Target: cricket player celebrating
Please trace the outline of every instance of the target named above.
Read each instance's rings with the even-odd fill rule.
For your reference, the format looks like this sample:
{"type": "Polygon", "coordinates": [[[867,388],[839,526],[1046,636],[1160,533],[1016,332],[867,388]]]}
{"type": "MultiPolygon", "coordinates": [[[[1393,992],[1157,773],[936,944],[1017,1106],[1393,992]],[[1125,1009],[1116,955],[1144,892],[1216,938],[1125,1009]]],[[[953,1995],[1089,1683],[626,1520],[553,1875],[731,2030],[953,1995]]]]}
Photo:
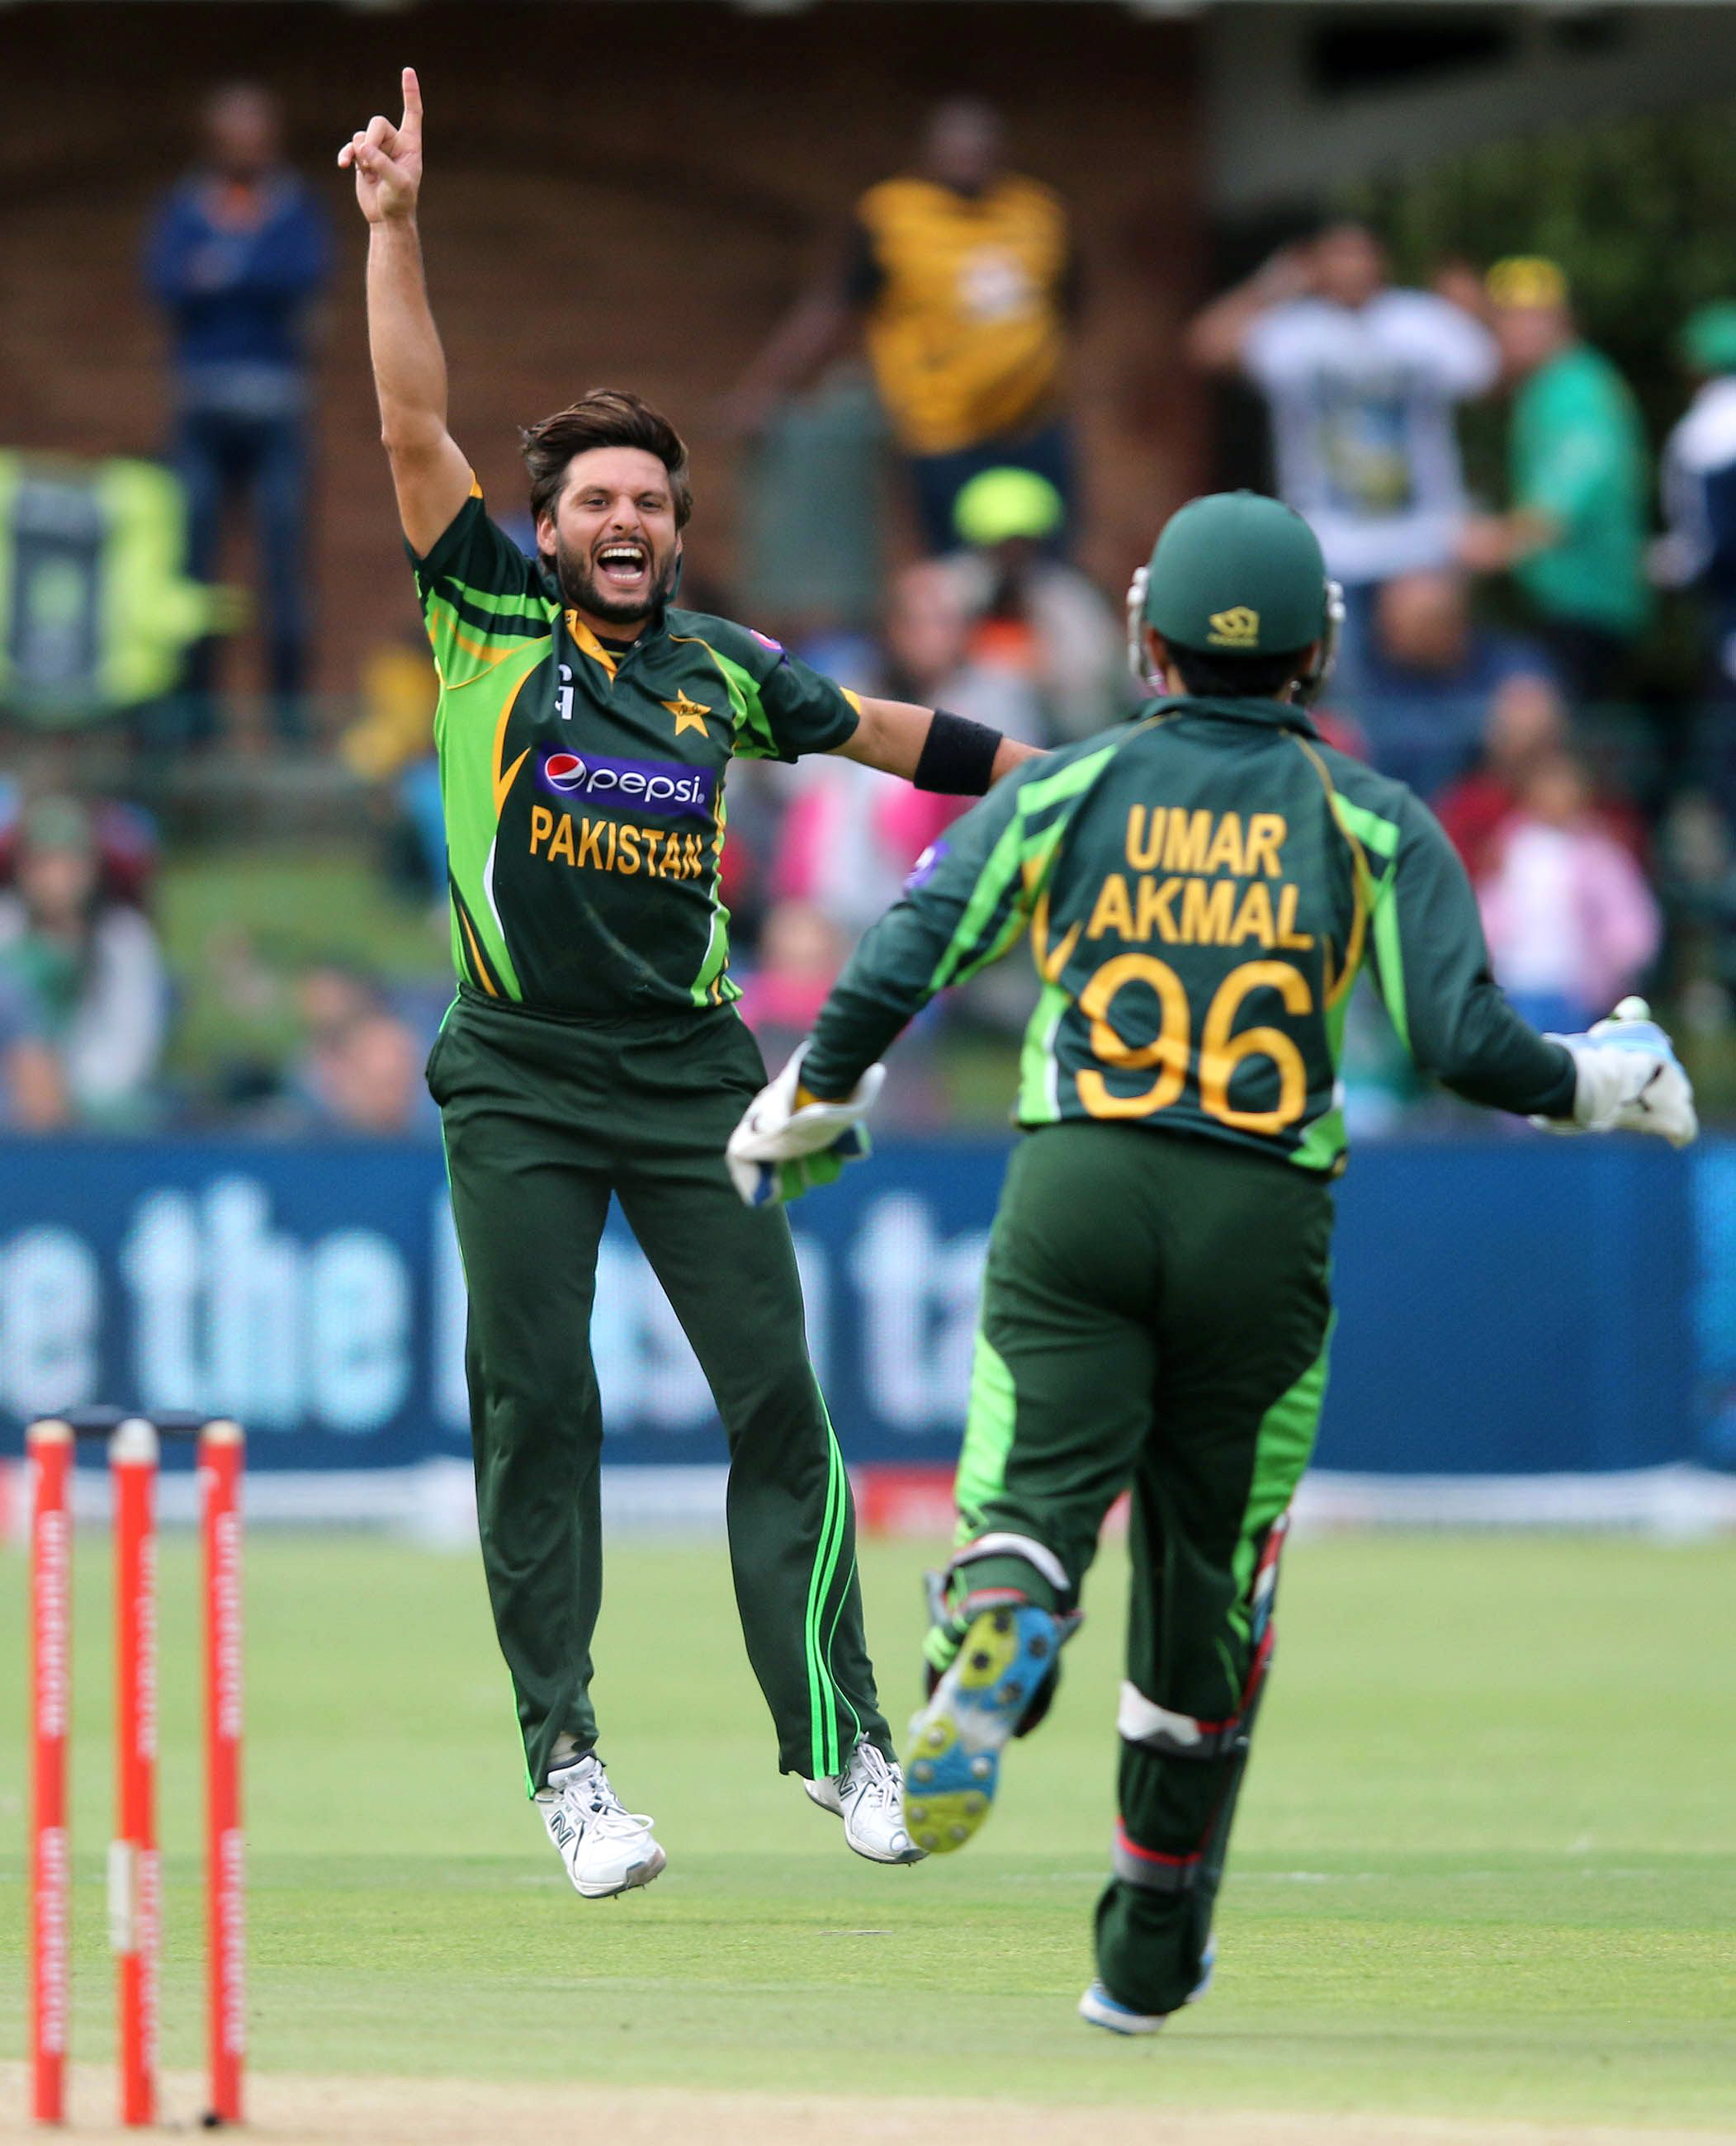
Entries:
{"type": "Polygon", "coordinates": [[[798,1278],[787,1227],[778,1214],[743,1212],[721,1155],[727,1132],[766,1071],[735,1007],[720,876],[729,761],[834,751],[940,791],[978,794],[1030,751],[945,712],[852,696],[795,662],[764,636],[671,606],[691,502],[686,449],[668,422],[632,394],[601,391],[531,427],[524,439],[540,558],[528,561],[488,518],[469,463],[447,431],[446,364],[424,289],[416,215],[422,167],[422,107],[414,72],[404,71],[402,122],[376,117],[340,152],[368,224],[367,320],[384,442],[441,682],[435,724],[447,831],[456,997],[431,1058],[469,1297],[467,1359],[482,1550],[497,1633],[514,1681],[530,1785],[576,1890],[599,1898],[650,1882],[666,1863],[648,1819],[624,1809],[596,1754],[590,1645],[601,1597],[599,1395],[587,1339],[597,1247],[612,1193],[656,1272],[706,1375],[730,1443],[728,1521],[737,1600],[751,1659],[776,1724],[780,1764],[843,1822],[849,1846],[880,1863],[917,1860],[862,1630],[850,1486],[806,1350],[798,1278]]]}
{"type": "Polygon", "coordinates": [[[774,1168],[852,1135],[880,1052],[935,991],[967,977],[1028,931],[1043,990],[1023,1050],[1014,1152],[992,1236],[957,1493],[960,1546],[934,1591],[930,1701],[913,1724],[905,1809],[914,1841],[938,1852],[963,1845],[988,1814],[1003,1745],[1045,1711],[1105,1512],[1130,1485],[1133,1582],[1120,1729],[1119,1819],[1084,2017],[1120,2034],[1149,2033],[1206,1984],[1214,1903],[1273,1637],[1272,1605],[1288,1508],[1312,1448],[1327,1372],[1333,1180],[1345,1154],[1334,1084],[1349,992],[1365,959],[1414,1059],[1464,1096],[1569,1129],[1630,1128],[1685,1143],[1697,1130],[1689,1087],[1665,1037],[1634,1001],[1587,1035],[1545,1040],[1516,1016],[1492,980],[1471,886],[1435,820],[1407,790],[1320,743],[1303,705],[1327,672],[1336,601],[1309,525],[1276,502],[1242,492],[1196,500],[1170,520],[1130,598],[1136,670],[1155,696],[1130,723],[1023,771],[954,826],[856,951],[798,1056],[747,1112],[729,1150],[744,1198],[774,1196],[774,1168]]]}

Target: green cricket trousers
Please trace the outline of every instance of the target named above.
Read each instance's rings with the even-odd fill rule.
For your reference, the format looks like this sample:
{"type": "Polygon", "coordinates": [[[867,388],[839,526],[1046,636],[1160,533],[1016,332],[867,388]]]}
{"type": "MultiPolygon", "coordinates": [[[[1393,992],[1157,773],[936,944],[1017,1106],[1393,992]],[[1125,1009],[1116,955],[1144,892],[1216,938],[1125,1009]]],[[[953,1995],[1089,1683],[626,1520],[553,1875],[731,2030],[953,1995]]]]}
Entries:
{"type": "MultiPolygon", "coordinates": [[[[781,1769],[813,1777],[841,1771],[860,1736],[891,1749],[864,1641],[850,1485],[806,1351],[800,1285],[789,1229],[781,1208],[747,1210],[735,1194],[722,1159],[727,1136],[766,1075],[756,1044],[731,1007],[581,1021],[500,1004],[462,989],[429,1059],[428,1084],[441,1112],[452,1202],[469,1301],[466,1359],[482,1555],[497,1634],[514,1684],[531,1787],[544,1784],[558,1739],[581,1755],[596,1744],[591,1644],[602,1589],[599,1470],[603,1428],[589,1336],[598,1244],[612,1194],[656,1275],[705,1372],[726,1432],[730,1462],[726,1514],[736,1599],[750,1659],[776,1723],[781,1769]]],[[[676,1708],[679,1634],[641,1634],[666,1663],[676,1708]]]]}
{"type": "Polygon", "coordinates": [[[1272,1605],[1287,1510],[1311,1452],[1327,1374],[1332,1193],[1319,1175],[1248,1150],[1124,1125],[1069,1121],[1030,1132],[1015,1150],[990,1241],[968,1423],[956,1486],[964,1546],[955,1570],[959,1595],[1015,1587],[1052,1609],[1072,1607],[1112,1501],[1130,1487],[1131,1599],[1120,1713],[1119,1811],[1111,1879],[1096,1914],[1099,1973],[1114,1997],[1144,2013],[1172,2012],[1199,1980],[1251,1728],[1273,1643],[1272,1605]]]}

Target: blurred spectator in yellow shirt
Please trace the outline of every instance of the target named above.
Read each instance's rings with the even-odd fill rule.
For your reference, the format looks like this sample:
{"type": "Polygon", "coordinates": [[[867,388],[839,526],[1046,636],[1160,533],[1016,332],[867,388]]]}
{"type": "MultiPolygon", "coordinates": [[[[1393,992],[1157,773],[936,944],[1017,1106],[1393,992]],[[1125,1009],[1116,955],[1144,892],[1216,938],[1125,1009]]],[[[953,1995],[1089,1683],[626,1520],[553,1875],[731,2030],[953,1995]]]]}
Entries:
{"type": "Polygon", "coordinates": [[[1007,169],[1004,123],[992,107],[960,97],[939,105],[925,129],[917,171],[875,185],[858,202],[841,261],[801,298],[754,361],[731,401],[731,417],[741,431],[760,431],[782,397],[802,386],[860,326],[882,403],[910,472],[922,541],[931,553],[950,547],[955,500],[973,476],[1000,465],[1032,469],[1055,486],[1065,510],[1050,547],[1062,549],[1074,507],[1073,447],[1064,413],[1063,364],[1077,296],[1076,269],[1065,208],[1048,187],[1007,169]]]}

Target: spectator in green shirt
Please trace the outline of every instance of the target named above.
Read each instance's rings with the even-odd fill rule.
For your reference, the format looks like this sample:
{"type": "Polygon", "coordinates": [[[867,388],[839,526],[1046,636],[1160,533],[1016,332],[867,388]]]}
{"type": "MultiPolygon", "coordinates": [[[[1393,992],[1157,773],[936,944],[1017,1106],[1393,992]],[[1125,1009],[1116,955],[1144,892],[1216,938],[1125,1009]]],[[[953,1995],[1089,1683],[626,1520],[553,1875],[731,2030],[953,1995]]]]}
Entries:
{"type": "Polygon", "coordinates": [[[1515,382],[1509,443],[1510,512],[1468,524],[1461,547],[1467,563],[1481,571],[1511,571],[1558,665],[1563,685],[1575,702],[1608,699],[1619,690],[1623,658],[1649,620],[1650,600],[1644,563],[1649,489],[1648,454],[1639,409],[1627,384],[1609,359],[1583,341],[1572,314],[1565,277],[1554,262],[1514,258],[1495,264],[1487,280],[1487,297],[1509,377],[1515,382]]]}

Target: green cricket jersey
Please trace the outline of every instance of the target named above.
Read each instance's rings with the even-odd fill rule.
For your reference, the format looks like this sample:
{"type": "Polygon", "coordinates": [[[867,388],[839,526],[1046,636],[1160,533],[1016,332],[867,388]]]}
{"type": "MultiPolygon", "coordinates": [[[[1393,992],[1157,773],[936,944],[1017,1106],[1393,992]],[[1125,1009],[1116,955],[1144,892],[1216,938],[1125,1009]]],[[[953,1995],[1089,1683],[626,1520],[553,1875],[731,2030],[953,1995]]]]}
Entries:
{"type": "Polygon", "coordinates": [[[774,640],[721,619],[668,607],[628,649],[606,647],[563,604],[550,581],[489,519],[478,487],[427,556],[412,559],[441,688],[434,722],[446,827],[454,961],[461,980],[488,996],[558,1013],[606,1015],[725,1003],[740,996],[728,973],[727,913],[719,890],[731,757],[790,759],[846,742],[860,720],[853,697],[787,656],[774,640]]]}
{"type": "Polygon", "coordinates": [[[1461,864],[1433,815],[1405,788],[1322,744],[1304,711],[1274,701],[1185,699],[1155,702],[1128,725],[1027,765],[999,785],[920,860],[900,902],[867,933],[822,1011],[804,1070],[805,1085],[821,1096],[844,1095],[930,996],[995,960],[1028,929],[1042,988],[1024,1044],[1016,1119],[1028,1127],[1071,1118],[1130,1122],[1281,1153],[1304,1167],[1334,1174],[1343,1166],[1344,1130],[1334,1095],[1349,993],[1367,957],[1399,1036],[1419,1066],[1472,1100],[1519,1112],[1566,1115],[1574,1091],[1572,1060],[1520,1021],[1493,981],[1474,898],[1461,864]]]}

